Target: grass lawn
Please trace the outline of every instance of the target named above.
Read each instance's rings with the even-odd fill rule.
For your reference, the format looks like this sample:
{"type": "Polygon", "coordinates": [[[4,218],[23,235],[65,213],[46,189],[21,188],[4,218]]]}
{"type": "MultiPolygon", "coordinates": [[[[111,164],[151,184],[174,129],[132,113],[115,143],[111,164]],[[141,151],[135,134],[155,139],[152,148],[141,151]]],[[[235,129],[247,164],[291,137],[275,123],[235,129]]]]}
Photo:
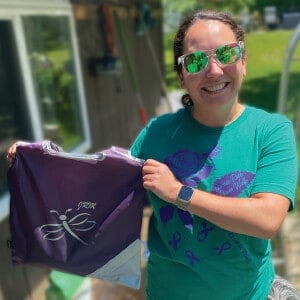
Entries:
{"type": "MultiPolygon", "coordinates": [[[[247,73],[240,94],[241,102],[258,107],[264,108],[269,111],[276,111],[279,91],[280,80],[283,67],[286,50],[293,31],[289,30],[278,30],[274,31],[259,31],[246,34],[245,46],[247,55],[247,73]]],[[[286,113],[291,115],[297,111],[296,107],[299,107],[298,103],[300,99],[300,40],[295,55],[299,60],[292,63],[292,67],[290,72],[288,101],[293,103],[291,110],[286,113]]],[[[165,53],[165,64],[166,82],[169,90],[179,89],[177,77],[173,69],[173,57],[172,46],[174,34],[169,34],[164,37],[165,53]]],[[[300,212],[300,187],[297,192],[297,207],[300,212]]],[[[300,149],[300,137],[298,143],[300,149]]]]}
{"type": "MultiPolygon", "coordinates": [[[[240,95],[241,101],[260,107],[264,108],[270,111],[276,111],[278,98],[281,74],[283,69],[286,50],[290,39],[292,35],[292,31],[282,30],[277,31],[263,32],[257,32],[246,35],[247,67],[247,74],[240,95]]],[[[291,69],[290,84],[289,88],[290,96],[297,94],[300,90],[300,62],[294,62],[291,69]]],[[[300,57],[300,47],[297,48],[296,56],[300,57]]]]}

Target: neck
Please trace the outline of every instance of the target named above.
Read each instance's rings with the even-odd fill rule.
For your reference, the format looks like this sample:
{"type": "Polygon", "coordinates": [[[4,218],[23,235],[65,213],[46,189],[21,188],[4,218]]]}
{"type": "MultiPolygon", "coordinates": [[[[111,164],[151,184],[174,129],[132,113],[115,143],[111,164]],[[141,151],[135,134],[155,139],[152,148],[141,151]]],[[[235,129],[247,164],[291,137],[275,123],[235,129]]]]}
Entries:
{"type": "Polygon", "coordinates": [[[200,123],[209,127],[221,127],[229,124],[236,120],[242,113],[244,110],[244,105],[240,104],[241,103],[237,103],[233,106],[228,108],[223,108],[219,110],[217,110],[214,108],[198,108],[194,106],[193,109],[192,114],[194,118],[195,119],[200,123]]]}

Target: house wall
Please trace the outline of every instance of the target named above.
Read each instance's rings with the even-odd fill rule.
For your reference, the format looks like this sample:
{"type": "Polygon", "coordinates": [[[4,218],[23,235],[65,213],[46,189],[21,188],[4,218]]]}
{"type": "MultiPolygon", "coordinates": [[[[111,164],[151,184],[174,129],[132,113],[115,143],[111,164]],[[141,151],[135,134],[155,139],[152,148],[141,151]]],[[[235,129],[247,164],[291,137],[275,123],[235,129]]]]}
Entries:
{"type": "Polygon", "coordinates": [[[115,5],[110,5],[111,9],[118,14],[121,25],[126,46],[128,50],[137,81],[138,89],[138,96],[132,83],[124,49],[115,23],[113,27],[114,38],[116,42],[120,68],[115,72],[95,75],[90,72],[89,61],[93,58],[100,58],[105,56],[105,47],[103,41],[105,34],[101,28],[97,11],[100,5],[95,4],[84,4],[74,4],[74,9],[82,67],[92,140],[92,151],[115,145],[128,147],[133,139],[143,126],[138,110],[140,106],[145,109],[149,120],[155,113],[155,108],[160,103],[162,92],[158,71],[155,64],[156,60],[160,63],[160,73],[162,69],[163,46],[162,41],[162,11],[159,1],[148,1],[148,5],[155,20],[155,26],[145,34],[138,35],[135,30],[135,19],[138,13],[133,1],[119,2],[115,5]],[[155,51],[155,57],[149,46],[149,39],[155,51]]]}

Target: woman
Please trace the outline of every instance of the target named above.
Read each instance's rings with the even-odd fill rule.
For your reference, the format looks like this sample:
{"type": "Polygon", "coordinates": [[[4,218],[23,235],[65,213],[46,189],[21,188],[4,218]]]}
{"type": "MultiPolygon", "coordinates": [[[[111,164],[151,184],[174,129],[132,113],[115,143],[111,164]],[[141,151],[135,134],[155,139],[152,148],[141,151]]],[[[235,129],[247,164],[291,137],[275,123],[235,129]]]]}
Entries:
{"type": "MultiPolygon", "coordinates": [[[[149,300],[250,299],[288,299],[283,294],[293,294],[294,299],[299,299],[294,289],[283,279],[275,277],[270,239],[275,235],[289,210],[293,209],[297,174],[296,150],[292,123],[283,116],[247,106],[241,103],[238,96],[246,70],[245,44],[243,32],[232,18],[224,13],[210,12],[198,12],[184,21],[177,32],[174,43],[175,68],[182,86],[187,92],[183,99],[184,108],[173,114],[164,115],[152,120],[140,133],[131,147],[132,154],[146,160],[143,169],[143,181],[153,208],[153,213],[149,226],[149,236],[148,240],[150,255],[147,266],[147,296],[149,300]]],[[[12,160],[15,153],[15,144],[8,151],[8,161],[12,160]]]]}
{"type": "Polygon", "coordinates": [[[153,212],[149,228],[149,245],[150,255],[147,267],[147,297],[152,300],[163,299],[265,299],[275,297],[271,286],[287,284],[281,279],[275,279],[270,240],[276,234],[288,211],[293,208],[297,173],[296,151],[292,124],[285,117],[241,104],[238,96],[246,70],[244,34],[232,18],[225,14],[214,12],[199,12],[183,21],[177,33],[174,42],[175,68],[182,86],[188,93],[182,98],[185,108],[173,114],[164,115],[153,120],[143,130],[132,145],[132,154],[146,160],[143,170],[144,187],[148,190],[153,212]]]}

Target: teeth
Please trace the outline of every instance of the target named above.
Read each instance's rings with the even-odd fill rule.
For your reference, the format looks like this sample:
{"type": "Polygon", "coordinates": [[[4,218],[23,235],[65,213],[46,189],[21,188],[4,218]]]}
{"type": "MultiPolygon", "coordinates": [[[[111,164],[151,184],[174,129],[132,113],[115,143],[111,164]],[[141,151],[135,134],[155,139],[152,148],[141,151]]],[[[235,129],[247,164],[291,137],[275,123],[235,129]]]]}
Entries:
{"type": "Polygon", "coordinates": [[[205,89],[211,92],[214,92],[220,90],[224,88],[226,84],[224,83],[222,83],[214,86],[206,87],[205,89]]]}

